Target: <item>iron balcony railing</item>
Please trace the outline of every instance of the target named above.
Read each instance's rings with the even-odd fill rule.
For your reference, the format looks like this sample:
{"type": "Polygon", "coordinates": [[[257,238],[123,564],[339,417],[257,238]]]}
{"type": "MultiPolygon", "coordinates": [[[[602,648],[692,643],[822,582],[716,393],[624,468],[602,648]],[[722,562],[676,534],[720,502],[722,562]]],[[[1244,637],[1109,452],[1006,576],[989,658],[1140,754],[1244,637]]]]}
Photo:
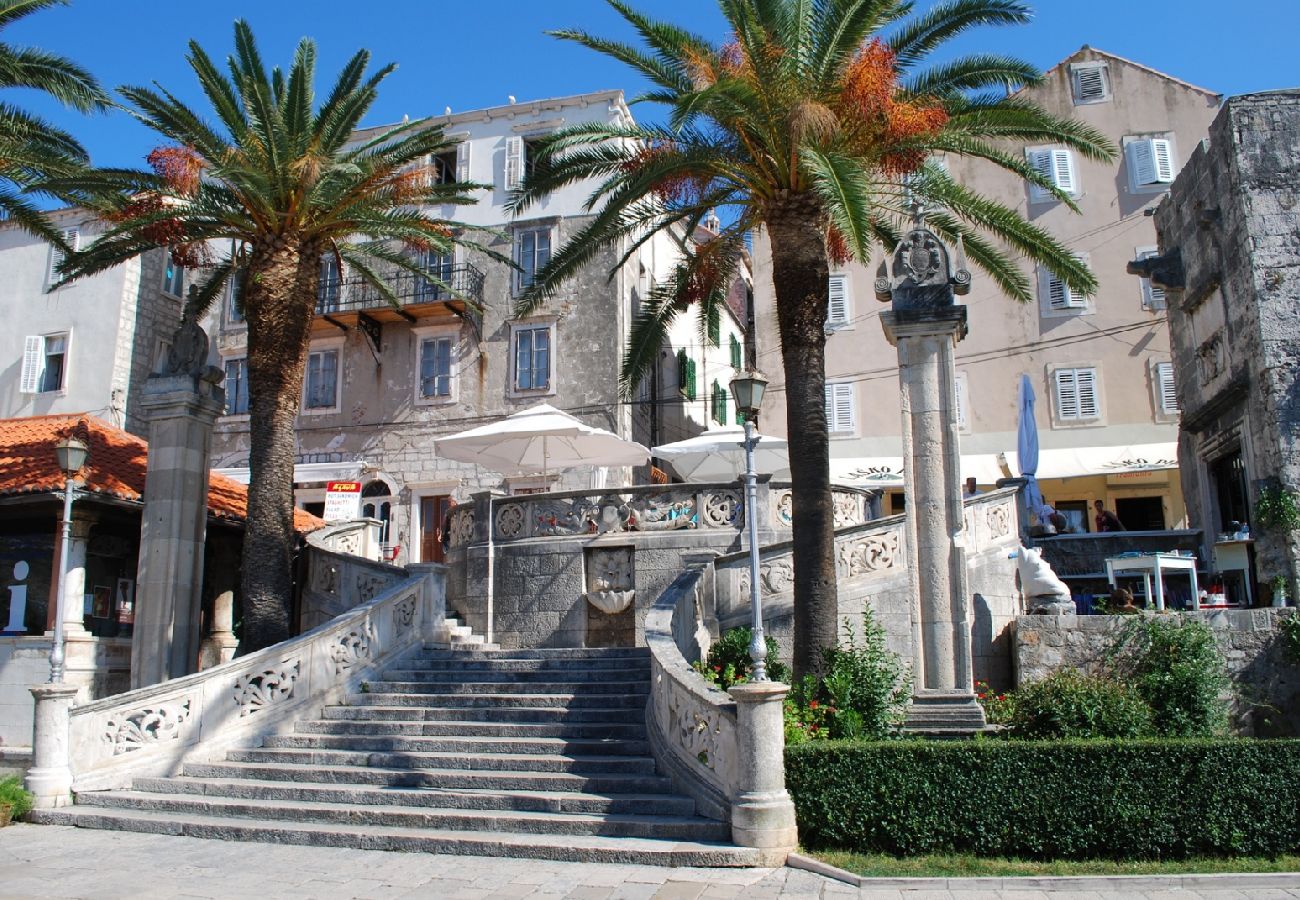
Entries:
{"type": "MultiPolygon", "coordinates": [[[[385,281],[396,297],[401,308],[437,303],[464,301],[464,315],[481,328],[483,305],[484,274],[470,263],[432,267],[427,277],[403,270],[388,272],[385,281]]],[[[321,316],[394,308],[391,302],[373,286],[358,276],[344,277],[323,275],[319,284],[315,314],[321,316]]]]}

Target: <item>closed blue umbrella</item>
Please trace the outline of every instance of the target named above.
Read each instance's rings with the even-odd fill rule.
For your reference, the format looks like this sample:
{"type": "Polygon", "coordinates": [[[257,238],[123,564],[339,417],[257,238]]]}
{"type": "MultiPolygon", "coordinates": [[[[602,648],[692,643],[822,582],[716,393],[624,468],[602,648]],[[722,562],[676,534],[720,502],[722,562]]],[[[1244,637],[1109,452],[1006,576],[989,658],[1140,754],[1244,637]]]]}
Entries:
{"type": "Polygon", "coordinates": [[[1017,454],[1021,477],[1026,479],[1025,497],[1029,510],[1035,515],[1039,515],[1044,501],[1036,479],[1036,473],[1039,462],[1039,444],[1035,414],[1035,394],[1028,374],[1022,374],[1020,383],[1019,400],[1019,414],[1017,440],[1017,454]]]}

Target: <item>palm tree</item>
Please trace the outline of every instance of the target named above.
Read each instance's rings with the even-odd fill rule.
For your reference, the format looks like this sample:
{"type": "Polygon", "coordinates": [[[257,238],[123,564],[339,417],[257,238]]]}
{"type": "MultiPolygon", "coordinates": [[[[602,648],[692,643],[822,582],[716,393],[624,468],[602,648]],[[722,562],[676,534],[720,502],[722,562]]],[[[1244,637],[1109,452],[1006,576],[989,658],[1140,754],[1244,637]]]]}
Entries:
{"type": "MultiPolygon", "coordinates": [[[[89,162],[86,152],[73,136],[36,116],[8,103],[0,103],[0,217],[15,222],[25,230],[63,247],[64,239],[37,207],[30,195],[42,193],[34,187],[42,178],[72,173],[89,162]]],[[[0,43],[0,88],[25,88],[43,92],[64,105],[83,112],[100,111],[109,106],[109,99],[92,75],[76,64],[62,57],[37,49],[0,43]]],[[[0,0],[0,30],[37,11],[64,4],[67,0],[0,0]]]]}
{"type": "Polygon", "coordinates": [[[651,19],[618,0],[608,0],[640,37],[640,46],[603,39],[575,29],[553,33],[624,62],[654,85],[640,100],[667,105],[667,125],[582,125],[559,131],[540,146],[535,167],[512,203],[518,211],[562,186],[594,178],[593,220],[557,253],[518,304],[522,314],[543,303],[603,247],[616,247],[624,261],[657,232],[675,235],[685,254],[674,278],[648,300],[635,322],[620,381],[629,392],[649,368],[674,317],[698,305],[702,331],[717,316],[749,231],[763,226],[770,241],[777,316],[786,386],[794,502],[795,677],[819,668],[821,647],[835,643],[837,603],[828,432],[824,412],[824,353],[830,262],[869,261],[876,245],[892,250],[919,204],[930,210],[927,223],[945,239],[963,241],[968,257],[1016,301],[1029,301],[1031,285],[1014,256],[1040,262],[1081,293],[1095,292],[1095,279],[1064,245],[1011,209],[960,186],[929,160],[937,152],[976,157],[1013,172],[1074,208],[1073,200],[1015,153],[1013,143],[1061,143],[1093,159],[1112,159],[1115,148],[1096,130],[1049,115],[1009,91],[1037,82],[1037,70],[1017,59],[982,53],[928,66],[925,61],[946,42],[976,26],[1024,23],[1031,13],[1019,0],[940,0],[926,13],[914,14],[912,0],[718,0],[733,35],[720,46],[673,25],[651,19]],[[685,239],[715,206],[730,220],[715,240],[698,245],[685,239]]]}
{"type": "Polygon", "coordinates": [[[166,247],[180,264],[207,270],[206,280],[190,294],[184,315],[196,319],[220,297],[226,282],[239,277],[239,301],[247,324],[250,419],[250,490],[242,569],[243,623],[241,653],[266,646],[289,636],[295,428],[323,259],[332,258],[393,304],[398,302],[387,277],[396,272],[426,278],[455,293],[420,264],[428,251],[449,252],[455,243],[478,247],[446,221],[428,216],[423,206],[474,203],[469,192],[480,186],[433,177],[433,158],[455,148],[440,131],[419,120],[354,137],[354,130],[377,96],[378,86],[395,67],[390,65],[368,76],[369,52],[353,55],[319,108],[314,97],[315,44],[300,41],[288,72],[266,70],[248,24],[235,22],[235,52],[224,74],[193,40],[187,58],[208,101],[215,124],[162,88],[126,87],[119,89],[135,116],[169,142],[148,155],[152,171],[102,169],[51,186],[99,212],[110,226],[94,243],[68,258],[61,270],[68,280],[106,270],[155,247],[166,247]]]}

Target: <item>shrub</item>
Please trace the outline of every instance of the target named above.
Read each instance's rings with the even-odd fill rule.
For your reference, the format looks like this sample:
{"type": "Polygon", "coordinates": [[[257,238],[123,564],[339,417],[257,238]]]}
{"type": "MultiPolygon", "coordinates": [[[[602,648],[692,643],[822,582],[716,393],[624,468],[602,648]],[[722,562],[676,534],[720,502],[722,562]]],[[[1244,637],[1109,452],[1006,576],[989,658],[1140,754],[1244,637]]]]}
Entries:
{"type": "Polygon", "coordinates": [[[1294,615],[1281,619],[1279,625],[1282,643],[1287,653],[1293,662],[1300,663],[1300,615],[1294,615]]]}
{"type": "Polygon", "coordinates": [[[1121,634],[1112,652],[1118,676],[1129,683],[1150,708],[1155,732],[1163,736],[1202,737],[1227,733],[1228,701],[1224,695],[1230,684],[1223,659],[1217,648],[1212,631],[1203,623],[1172,616],[1155,616],[1133,621],[1121,634]]]}
{"type": "MultiPolygon", "coordinates": [[[[747,681],[752,669],[752,661],[749,650],[753,632],[747,627],[738,627],[729,630],[716,642],[712,644],[704,662],[695,662],[694,667],[707,681],[724,690],[734,685],[747,681]]],[[[779,660],[779,649],[774,639],[767,635],[766,640],[767,653],[766,668],[769,679],[774,681],[789,682],[789,669],[779,660]]]]}
{"type": "Polygon", "coordinates": [[[1015,712],[1016,698],[1015,693],[1003,693],[995,692],[987,682],[975,681],[976,698],[984,711],[987,723],[991,725],[1010,725],[1015,712]]]}
{"type": "Polygon", "coordinates": [[[1273,484],[1260,488],[1257,497],[1255,511],[1255,522],[1266,528],[1276,528],[1284,533],[1300,530],[1300,503],[1295,492],[1288,490],[1279,484],[1273,484]]]}
{"type": "Polygon", "coordinates": [[[1072,669],[1056,671],[1042,680],[1025,684],[1015,693],[1014,710],[1010,720],[1013,737],[1043,739],[1080,738],[1130,738],[1150,735],[1152,731],[1152,712],[1142,698],[1125,685],[1103,677],[1084,675],[1072,669]]]}
{"type": "Polygon", "coordinates": [[[33,795],[24,789],[18,776],[14,775],[0,780],[0,805],[12,805],[12,818],[17,819],[26,814],[32,808],[33,795]]]}
{"type": "Polygon", "coordinates": [[[838,646],[823,649],[823,676],[809,676],[796,686],[787,702],[787,742],[797,744],[808,738],[854,738],[883,739],[890,735],[901,720],[910,695],[910,687],[905,668],[899,656],[887,648],[885,631],[876,621],[870,608],[865,608],[860,636],[848,619],[843,622],[844,639],[838,646]]]}
{"type": "Polygon", "coordinates": [[[1042,859],[1166,859],[1234,855],[1276,856],[1300,850],[1300,741],[1232,739],[1151,739],[1131,741],[972,741],[810,742],[786,751],[787,786],[796,806],[801,844],[810,848],[905,855],[960,853],[1042,859]]]}

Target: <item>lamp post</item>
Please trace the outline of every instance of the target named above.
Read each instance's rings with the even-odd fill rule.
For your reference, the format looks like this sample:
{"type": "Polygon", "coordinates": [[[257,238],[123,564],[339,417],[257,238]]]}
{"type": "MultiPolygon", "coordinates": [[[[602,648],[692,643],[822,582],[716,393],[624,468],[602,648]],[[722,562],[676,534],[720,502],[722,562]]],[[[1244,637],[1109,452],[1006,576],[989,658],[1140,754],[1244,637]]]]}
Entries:
{"type": "Polygon", "coordinates": [[[62,438],[55,446],[55,454],[60,470],[65,474],[65,486],[62,495],[63,502],[62,537],[59,578],[56,592],[53,641],[50,656],[50,684],[62,684],[64,676],[64,622],[65,586],[68,577],[72,536],[72,504],[78,494],[76,476],[88,461],[89,449],[85,442],[71,436],[62,438]]]}
{"type": "Polygon", "coordinates": [[[757,504],[757,491],[754,452],[758,441],[757,420],[767,382],[761,374],[751,368],[731,380],[730,385],[737,412],[744,417],[746,475],[745,515],[749,542],[750,566],[750,594],[752,614],[752,639],[749,649],[752,662],[752,682],[767,682],[766,663],[767,650],[763,625],[760,582],[760,564],[756,508],[757,504]]]}

